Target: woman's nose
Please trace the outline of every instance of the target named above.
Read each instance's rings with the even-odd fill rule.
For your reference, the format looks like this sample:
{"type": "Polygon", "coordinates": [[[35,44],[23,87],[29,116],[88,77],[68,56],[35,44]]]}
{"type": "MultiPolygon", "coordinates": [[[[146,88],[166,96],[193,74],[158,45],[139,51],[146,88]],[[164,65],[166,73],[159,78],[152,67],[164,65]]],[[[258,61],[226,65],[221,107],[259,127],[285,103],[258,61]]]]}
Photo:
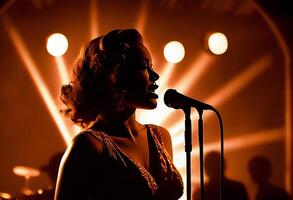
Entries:
{"type": "Polygon", "coordinates": [[[155,81],[159,79],[159,75],[152,69],[151,68],[149,72],[150,74],[150,80],[154,82],[155,81]]]}

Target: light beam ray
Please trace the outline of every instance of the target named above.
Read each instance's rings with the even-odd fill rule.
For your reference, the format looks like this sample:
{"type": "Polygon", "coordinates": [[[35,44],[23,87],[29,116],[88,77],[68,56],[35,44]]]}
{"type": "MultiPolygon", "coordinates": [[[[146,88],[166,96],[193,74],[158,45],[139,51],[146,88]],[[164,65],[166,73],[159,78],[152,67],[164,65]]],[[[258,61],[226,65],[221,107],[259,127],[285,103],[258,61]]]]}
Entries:
{"type": "Polygon", "coordinates": [[[176,84],[176,89],[180,92],[188,92],[191,87],[190,86],[195,84],[203,74],[211,65],[214,60],[214,56],[211,55],[205,52],[202,52],[193,62],[188,68],[189,70],[182,76],[183,78],[177,83],[176,84]]]}
{"type": "Polygon", "coordinates": [[[273,61],[272,56],[268,53],[263,55],[246,70],[239,75],[234,78],[207,100],[208,103],[212,105],[217,105],[217,106],[224,102],[229,98],[236,94],[237,93],[246,86],[252,81],[254,80],[266,70],[270,67],[273,61]]]}
{"type": "Polygon", "coordinates": [[[170,63],[168,62],[167,61],[163,67],[163,71],[160,73],[160,77],[157,82],[159,86],[158,90],[157,91],[158,94],[162,95],[164,91],[165,91],[167,87],[168,89],[168,81],[170,78],[175,68],[176,64],[170,63]]]}
{"type": "MultiPolygon", "coordinates": [[[[226,84],[207,100],[206,102],[216,107],[223,103],[236,94],[242,89],[254,80],[260,75],[267,69],[271,66],[272,62],[273,62],[272,57],[269,53],[267,53],[263,55],[251,65],[247,67],[245,71],[235,77],[226,84]]],[[[179,122],[169,129],[174,135],[174,141],[175,145],[179,144],[183,141],[181,137],[179,137],[180,134],[183,130],[184,119],[178,120],[179,122]]],[[[192,119],[195,119],[197,117],[197,113],[195,112],[191,116],[192,119]]],[[[204,117],[205,117],[205,119],[210,116],[211,112],[208,112],[204,117]]]]}
{"type": "MultiPolygon", "coordinates": [[[[188,92],[189,89],[191,85],[195,84],[212,63],[214,57],[204,52],[202,52],[192,63],[188,68],[189,70],[181,77],[185,77],[178,81],[180,82],[175,84],[175,88],[180,92],[188,92]]],[[[170,117],[171,117],[174,112],[175,114],[175,109],[165,109],[164,112],[160,112],[160,117],[158,122],[157,120],[157,123],[162,124],[170,117]]],[[[164,73],[163,76],[166,80],[170,79],[170,78],[172,71],[171,72],[167,71],[166,75],[166,77],[164,73]]]]}
{"type": "Polygon", "coordinates": [[[62,83],[62,85],[64,84],[68,84],[70,80],[69,77],[67,69],[67,67],[62,56],[58,57],[55,57],[55,60],[57,65],[60,78],[60,79],[62,83]]]}
{"type": "Polygon", "coordinates": [[[97,21],[98,17],[98,11],[97,13],[98,7],[97,0],[91,0],[90,3],[90,39],[92,39],[96,38],[99,34],[98,19],[97,21]]]}
{"type": "Polygon", "coordinates": [[[144,31],[147,18],[148,11],[149,5],[149,0],[142,0],[141,3],[141,4],[138,14],[139,12],[138,20],[137,18],[136,29],[142,34],[140,35],[144,35],[144,31]]]}
{"type": "MultiPolygon", "coordinates": [[[[275,128],[277,129],[259,131],[235,137],[225,139],[225,152],[229,152],[230,151],[253,147],[270,143],[275,142],[282,141],[285,137],[285,135],[284,128],[275,128]]],[[[182,162],[182,158],[185,158],[184,147],[182,146],[175,149],[175,152],[181,152],[179,153],[174,154],[174,162],[176,166],[180,169],[184,169],[185,167],[185,162],[182,162]]],[[[204,149],[204,153],[220,149],[220,143],[218,142],[212,142],[214,143],[205,144],[204,149]]],[[[198,147],[199,146],[194,146],[194,151],[192,151],[192,156],[196,156],[197,157],[199,156],[198,147]]]]}
{"type": "Polygon", "coordinates": [[[24,64],[25,68],[28,72],[34,83],[46,106],[54,121],[62,135],[67,145],[70,142],[72,137],[71,136],[67,128],[64,123],[60,114],[52,98],[48,89],[39,72],[35,63],[27,49],[20,35],[17,30],[9,19],[3,17],[2,19],[3,25],[15,48],[21,59],[24,64]]]}

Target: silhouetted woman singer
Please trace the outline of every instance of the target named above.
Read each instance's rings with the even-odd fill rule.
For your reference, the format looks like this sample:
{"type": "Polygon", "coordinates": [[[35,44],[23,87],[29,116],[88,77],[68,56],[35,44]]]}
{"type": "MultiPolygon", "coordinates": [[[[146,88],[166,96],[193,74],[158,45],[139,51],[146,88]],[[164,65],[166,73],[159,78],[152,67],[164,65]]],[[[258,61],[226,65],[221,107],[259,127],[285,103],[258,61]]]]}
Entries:
{"type": "Polygon", "coordinates": [[[155,90],[159,87],[154,83],[160,76],[153,70],[151,56],[143,43],[141,35],[134,29],[126,30],[115,30],[93,40],[83,49],[74,67],[73,79],[69,84],[62,87],[61,99],[67,107],[65,113],[76,123],[87,128],[74,138],[72,143],[68,148],[62,160],[58,177],[55,200],[70,200],[74,199],[83,200],[172,200],[179,199],[183,192],[183,185],[181,177],[172,162],[172,147],[170,135],[166,129],[155,125],[143,125],[136,121],[135,112],[137,108],[148,109],[153,109],[157,106],[155,90]]]}

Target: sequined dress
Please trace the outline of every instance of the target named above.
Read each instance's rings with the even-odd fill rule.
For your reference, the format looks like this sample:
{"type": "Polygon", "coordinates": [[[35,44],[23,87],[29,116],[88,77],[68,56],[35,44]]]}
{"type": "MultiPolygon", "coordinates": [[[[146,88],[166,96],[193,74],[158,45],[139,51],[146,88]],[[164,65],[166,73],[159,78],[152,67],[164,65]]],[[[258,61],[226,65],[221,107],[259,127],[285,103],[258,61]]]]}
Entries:
{"type": "Polygon", "coordinates": [[[99,169],[98,177],[92,177],[98,179],[97,184],[92,186],[93,187],[91,191],[96,191],[91,194],[89,199],[94,200],[115,200],[119,199],[124,200],[177,200],[183,195],[183,183],[179,173],[173,164],[171,159],[163,145],[160,131],[158,127],[154,125],[146,125],[148,130],[149,158],[149,170],[146,169],[138,163],[130,158],[115,144],[110,136],[103,132],[89,129],[86,132],[92,135],[102,143],[103,149],[103,154],[100,161],[104,163],[99,169]]]}

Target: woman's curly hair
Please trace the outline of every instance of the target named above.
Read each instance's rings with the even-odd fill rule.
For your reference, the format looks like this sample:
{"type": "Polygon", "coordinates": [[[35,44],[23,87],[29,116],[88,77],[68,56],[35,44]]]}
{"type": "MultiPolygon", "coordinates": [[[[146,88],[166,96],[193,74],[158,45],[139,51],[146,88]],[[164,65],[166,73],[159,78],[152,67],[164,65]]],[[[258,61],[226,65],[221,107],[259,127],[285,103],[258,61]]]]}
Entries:
{"type": "Polygon", "coordinates": [[[128,50],[132,47],[142,43],[142,38],[138,31],[134,29],[127,29],[125,30],[114,30],[105,35],[92,40],[86,45],[82,49],[73,67],[73,76],[72,80],[69,84],[62,86],[60,99],[66,106],[66,108],[62,110],[66,116],[70,117],[72,121],[83,127],[93,121],[95,121],[98,115],[104,112],[117,110],[121,103],[123,96],[123,71],[127,65],[128,55],[128,50]]]}

